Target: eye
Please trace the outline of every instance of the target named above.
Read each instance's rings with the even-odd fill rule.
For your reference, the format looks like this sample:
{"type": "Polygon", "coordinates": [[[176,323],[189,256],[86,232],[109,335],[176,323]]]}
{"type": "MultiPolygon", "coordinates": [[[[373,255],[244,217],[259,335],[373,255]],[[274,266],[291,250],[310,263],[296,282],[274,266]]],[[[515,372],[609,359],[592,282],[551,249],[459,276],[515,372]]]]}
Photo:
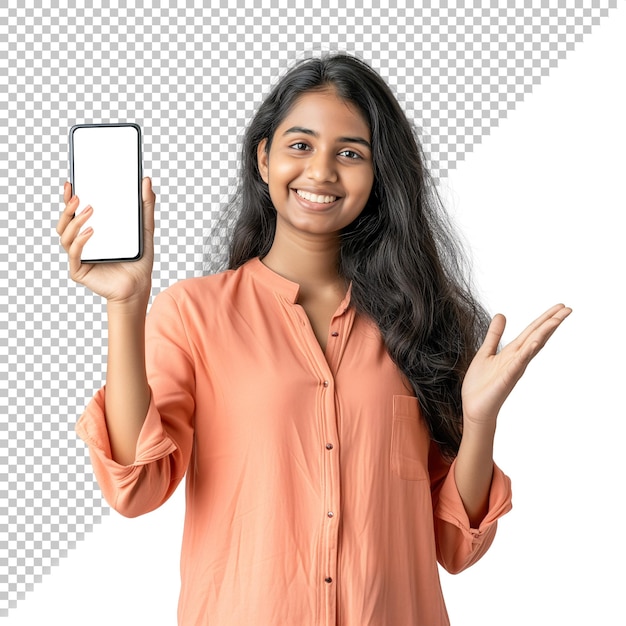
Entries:
{"type": "Polygon", "coordinates": [[[347,149],[340,152],[340,156],[343,156],[350,160],[355,160],[362,159],[361,155],[356,152],[352,150],[347,149]]]}
{"type": "Polygon", "coordinates": [[[291,148],[298,151],[304,151],[310,149],[307,143],[303,142],[297,142],[295,143],[290,145],[290,149],[291,148]]]}

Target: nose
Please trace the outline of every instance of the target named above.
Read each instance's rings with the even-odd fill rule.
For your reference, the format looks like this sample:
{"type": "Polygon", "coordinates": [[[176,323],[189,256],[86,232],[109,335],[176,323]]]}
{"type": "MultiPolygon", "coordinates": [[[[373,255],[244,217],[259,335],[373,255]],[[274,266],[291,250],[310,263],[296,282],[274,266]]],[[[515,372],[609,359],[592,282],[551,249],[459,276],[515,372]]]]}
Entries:
{"type": "Polygon", "coordinates": [[[337,182],[337,174],[335,156],[333,152],[319,149],[314,151],[308,161],[307,174],[309,179],[318,182],[337,182]]]}

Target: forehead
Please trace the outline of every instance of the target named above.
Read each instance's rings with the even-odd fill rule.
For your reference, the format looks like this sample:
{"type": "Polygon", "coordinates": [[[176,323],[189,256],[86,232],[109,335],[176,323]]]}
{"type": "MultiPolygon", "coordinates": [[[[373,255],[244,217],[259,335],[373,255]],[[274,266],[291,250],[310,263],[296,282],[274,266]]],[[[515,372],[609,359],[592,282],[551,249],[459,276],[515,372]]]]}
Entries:
{"type": "Polygon", "coordinates": [[[369,140],[370,136],[370,130],[365,118],[356,105],[338,96],[333,88],[321,90],[308,91],[298,97],[277,129],[279,134],[287,128],[294,126],[305,127],[321,134],[333,134],[334,130],[339,135],[345,135],[349,129],[350,134],[356,133],[369,140]]]}

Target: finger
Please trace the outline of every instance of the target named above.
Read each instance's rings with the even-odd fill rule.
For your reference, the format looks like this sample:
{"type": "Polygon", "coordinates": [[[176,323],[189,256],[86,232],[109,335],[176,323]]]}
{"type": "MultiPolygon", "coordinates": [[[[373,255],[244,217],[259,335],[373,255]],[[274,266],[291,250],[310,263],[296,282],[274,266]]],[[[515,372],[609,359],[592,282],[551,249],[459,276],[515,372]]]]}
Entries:
{"type": "Polygon", "coordinates": [[[79,199],[77,196],[73,196],[66,204],[65,208],[62,212],[56,227],[56,232],[60,237],[73,219],[76,211],[79,205],[79,199]]]}
{"type": "Polygon", "coordinates": [[[156,200],[156,197],[152,188],[151,178],[145,177],[142,181],[142,197],[143,207],[144,227],[148,232],[153,233],[154,231],[154,212],[156,200]]]}
{"type": "Polygon", "coordinates": [[[70,221],[62,232],[60,238],[60,242],[63,248],[68,252],[73,242],[79,234],[80,230],[93,213],[92,206],[88,206],[70,221]]]}
{"type": "Polygon", "coordinates": [[[556,313],[554,317],[558,318],[561,322],[569,316],[573,311],[574,310],[570,307],[564,306],[561,310],[556,313]]]}
{"type": "Polygon", "coordinates": [[[554,316],[547,320],[528,337],[526,343],[520,352],[520,358],[527,364],[537,355],[564,320],[567,318],[572,311],[570,307],[562,307],[554,316]]]}
{"type": "Polygon", "coordinates": [[[566,319],[572,311],[572,309],[563,305],[555,305],[535,322],[524,331],[516,341],[521,345],[527,344],[536,345],[537,352],[542,348],[564,319],[566,319]],[[549,313],[553,313],[552,315],[548,317],[549,313]]]}
{"type": "Polygon", "coordinates": [[[535,320],[520,334],[516,340],[516,342],[521,343],[525,342],[528,337],[537,329],[548,320],[552,318],[567,308],[564,304],[556,304],[546,311],[539,317],[535,320]]]}
{"type": "Polygon", "coordinates": [[[490,324],[484,340],[479,351],[489,355],[493,355],[497,353],[498,347],[502,338],[506,324],[506,320],[505,316],[501,314],[495,315],[490,324]]]}
{"type": "Polygon", "coordinates": [[[72,196],[72,186],[70,182],[66,181],[64,185],[64,191],[63,195],[64,203],[67,205],[72,196]]]}
{"type": "Polygon", "coordinates": [[[88,227],[76,236],[67,250],[68,251],[69,265],[69,272],[72,279],[77,280],[79,273],[83,273],[83,275],[92,267],[89,265],[82,264],[81,259],[82,252],[85,245],[94,232],[91,227],[88,227]]]}

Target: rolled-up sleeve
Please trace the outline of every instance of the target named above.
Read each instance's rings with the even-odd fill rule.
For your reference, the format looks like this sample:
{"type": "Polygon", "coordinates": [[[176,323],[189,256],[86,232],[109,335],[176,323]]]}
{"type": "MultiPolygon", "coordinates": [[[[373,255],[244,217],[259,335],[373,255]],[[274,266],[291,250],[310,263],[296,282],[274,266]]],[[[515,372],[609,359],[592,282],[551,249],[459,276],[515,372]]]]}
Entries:
{"type": "Polygon", "coordinates": [[[453,461],[443,479],[433,492],[433,497],[437,551],[438,560],[447,571],[453,574],[461,572],[479,560],[485,553],[493,541],[497,527],[497,520],[512,509],[512,496],[510,479],[494,464],[492,481],[490,489],[488,511],[477,528],[472,528],[456,485],[454,467],[456,461],[453,461]]]}
{"type": "Polygon", "coordinates": [[[185,333],[175,301],[165,292],[155,299],[146,323],[146,365],[151,394],[150,404],[137,441],[134,462],[129,465],[119,465],[112,457],[106,421],[106,386],[97,392],[76,424],[76,432],[88,446],[95,476],[107,502],[122,515],[133,517],[152,511],[168,499],[182,479],[188,465],[193,442],[194,390],[195,385],[193,361],[185,333]]]}

